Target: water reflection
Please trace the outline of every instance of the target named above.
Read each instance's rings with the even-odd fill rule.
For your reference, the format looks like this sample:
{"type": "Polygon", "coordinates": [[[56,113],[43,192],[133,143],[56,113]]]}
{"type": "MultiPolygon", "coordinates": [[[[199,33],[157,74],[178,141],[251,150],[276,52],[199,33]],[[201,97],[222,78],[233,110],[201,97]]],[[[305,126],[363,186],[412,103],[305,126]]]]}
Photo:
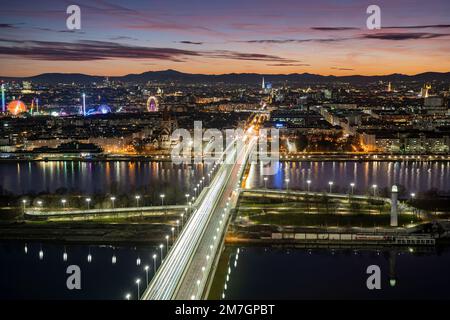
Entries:
{"type": "MultiPolygon", "coordinates": [[[[325,161],[319,162],[304,161],[300,162],[280,162],[276,164],[279,168],[277,174],[268,177],[267,187],[281,189],[286,187],[285,180],[289,177],[289,188],[306,190],[307,186],[306,181],[311,180],[311,191],[324,191],[328,189],[328,182],[333,180],[333,191],[347,192],[351,182],[355,183],[355,192],[364,192],[375,184],[380,188],[390,187],[394,184],[402,185],[412,192],[422,192],[435,188],[442,191],[450,191],[450,166],[448,162],[376,162],[347,162],[325,161]]],[[[264,187],[261,164],[251,164],[250,173],[246,182],[246,188],[264,187]]]]}
{"type": "Polygon", "coordinates": [[[144,292],[146,285],[151,279],[154,274],[154,268],[160,266],[153,263],[152,255],[157,254],[160,248],[149,246],[117,246],[103,245],[99,246],[89,245],[64,245],[10,242],[5,242],[0,245],[0,299],[124,299],[126,294],[130,293],[130,299],[137,299],[137,293],[135,281],[138,277],[145,280],[140,283],[140,295],[144,292]],[[81,290],[68,290],[66,286],[67,275],[66,270],[69,265],[78,265],[81,270],[81,290]]]}
{"type": "Polygon", "coordinates": [[[450,253],[448,249],[423,248],[406,248],[372,249],[368,248],[350,249],[337,248],[331,249],[309,248],[240,247],[228,247],[225,251],[228,263],[225,268],[220,284],[216,283],[220,287],[217,294],[220,299],[385,299],[450,299],[448,288],[450,277],[447,271],[450,260],[450,253]],[[366,285],[367,275],[366,270],[369,265],[378,265],[381,270],[381,290],[368,290],[366,285]]]}
{"type": "Polygon", "coordinates": [[[39,161],[37,162],[21,162],[17,163],[7,162],[0,163],[0,173],[2,177],[1,188],[17,194],[32,192],[53,192],[59,188],[64,188],[71,190],[81,191],[85,193],[120,193],[142,188],[149,192],[155,192],[160,193],[166,189],[172,189],[178,194],[183,195],[190,192],[189,187],[209,171],[208,166],[202,165],[188,166],[184,165],[176,166],[169,162],[127,162],[121,161],[107,162],[53,161],[47,162],[39,161]]]}

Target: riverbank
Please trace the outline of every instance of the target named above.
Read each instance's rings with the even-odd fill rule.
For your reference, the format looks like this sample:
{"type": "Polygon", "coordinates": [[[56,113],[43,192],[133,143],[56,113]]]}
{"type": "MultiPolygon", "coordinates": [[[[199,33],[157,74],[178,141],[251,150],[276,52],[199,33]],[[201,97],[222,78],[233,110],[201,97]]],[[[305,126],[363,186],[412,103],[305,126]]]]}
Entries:
{"type": "Polygon", "coordinates": [[[16,222],[18,223],[0,224],[0,241],[8,241],[13,240],[64,243],[99,244],[124,243],[133,243],[160,244],[162,240],[167,235],[171,234],[171,225],[167,224],[145,223],[147,224],[137,223],[53,223],[49,222],[41,223],[30,223],[16,222]]]}

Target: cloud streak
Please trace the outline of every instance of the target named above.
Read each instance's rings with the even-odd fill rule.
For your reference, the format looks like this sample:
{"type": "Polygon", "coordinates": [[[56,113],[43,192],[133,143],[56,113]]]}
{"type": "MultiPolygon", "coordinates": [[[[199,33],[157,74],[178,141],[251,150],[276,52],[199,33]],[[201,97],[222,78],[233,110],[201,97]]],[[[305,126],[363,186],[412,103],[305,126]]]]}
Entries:
{"type": "Polygon", "coordinates": [[[363,38],[368,39],[388,40],[397,41],[411,40],[428,39],[440,38],[442,37],[449,36],[450,34],[433,33],[417,32],[415,33],[383,33],[367,34],[363,35],[363,38]]]}
{"type": "Polygon", "coordinates": [[[264,61],[294,63],[299,61],[284,58],[279,56],[256,53],[248,53],[226,50],[204,51],[185,50],[173,48],[159,47],[147,47],[127,45],[114,42],[102,41],[85,40],[74,43],[64,42],[40,41],[31,40],[27,41],[22,41],[11,39],[0,39],[0,55],[4,55],[19,56],[25,58],[36,60],[57,61],[90,61],[122,58],[129,59],[148,59],[165,60],[175,62],[181,62],[190,57],[200,57],[216,59],[246,60],[249,61],[264,61]]]}

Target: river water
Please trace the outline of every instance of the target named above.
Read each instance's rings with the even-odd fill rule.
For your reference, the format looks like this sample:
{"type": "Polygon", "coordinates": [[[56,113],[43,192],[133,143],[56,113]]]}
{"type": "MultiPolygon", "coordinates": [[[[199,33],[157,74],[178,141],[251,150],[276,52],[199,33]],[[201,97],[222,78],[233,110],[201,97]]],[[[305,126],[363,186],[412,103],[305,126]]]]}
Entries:
{"type": "MultiPolygon", "coordinates": [[[[332,191],[337,192],[348,192],[351,183],[355,183],[355,193],[364,193],[374,184],[381,188],[390,187],[394,184],[403,185],[408,192],[423,192],[434,188],[446,192],[450,191],[450,162],[389,162],[377,161],[373,162],[339,161],[305,161],[301,162],[280,162],[275,164],[277,170],[276,174],[267,176],[267,187],[279,189],[288,187],[285,179],[289,179],[289,188],[307,190],[307,181],[311,180],[310,191],[320,191],[329,190],[329,181],[333,182],[332,191]]],[[[247,188],[265,187],[262,165],[252,164],[246,184],[247,188]]]]}
{"type": "MultiPolygon", "coordinates": [[[[236,261],[237,247],[227,248],[224,254],[229,261],[230,271],[227,282],[224,275],[219,292],[227,299],[292,299],[409,298],[450,298],[448,287],[450,283],[450,252],[446,249],[418,250],[373,250],[289,249],[254,247],[241,247],[236,261]],[[379,265],[382,272],[382,290],[371,291],[366,288],[366,267],[373,264],[379,265]],[[390,284],[394,278],[395,286],[390,284]]],[[[159,252],[159,248],[126,246],[117,247],[103,246],[45,244],[16,242],[2,242],[0,246],[0,298],[79,299],[123,299],[128,292],[134,300],[137,295],[136,279],[141,278],[140,289],[141,294],[146,281],[145,265],[149,265],[149,279],[153,273],[152,255],[159,252]],[[66,270],[69,265],[78,265],[81,271],[81,290],[68,290],[66,286],[67,275],[66,270]],[[64,251],[68,257],[64,261],[64,251]]],[[[130,192],[134,189],[140,188],[149,193],[171,193],[173,202],[183,203],[185,193],[192,193],[191,187],[209,170],[204,166],[175,166],[167,162],[59,162],[0,162],[1,188],[15,193],[53,191],[62,188],[77,190],[84,193],[130,192]]],[[[277,164],[280,170],[274,175],[268,177],[267,187],[284,188],[288,177],[289,188],[306,189],[306,180],[311,179],[311,190],[325,190],[329,188],[328,182],[333,181],[334,191],[347,191],[350,182],[355,182],[357,191],[362,192],[375,183],[381,188],[397,184],[403,185],[411,192],[418,192],[436,188],[447,193],[450,189],[450,164],[445,162],[304,162],[282,162],[277,164]]],[[[251,165],[246,187],[264,187],[264,182],[259,165],[251,165]]]]}
{"type": "Polygon", "coordinates": [[[450,299],[450,275],[448,271],[450,264],[450,249],[431,249],[411,248],[386,250],[362,249],[357,250],[349,249],[294,249],[263,247],[233,247],[227,249],[225,253],[228,263],[225,272],[229,277],[222,275],[220,282],[220,298],[225,299],[450,299]],[[368,290],[366,283],[368,278],[367,269],[369,265],[376,265],[380,267],[381,275],[381,290],[368,290]]]}

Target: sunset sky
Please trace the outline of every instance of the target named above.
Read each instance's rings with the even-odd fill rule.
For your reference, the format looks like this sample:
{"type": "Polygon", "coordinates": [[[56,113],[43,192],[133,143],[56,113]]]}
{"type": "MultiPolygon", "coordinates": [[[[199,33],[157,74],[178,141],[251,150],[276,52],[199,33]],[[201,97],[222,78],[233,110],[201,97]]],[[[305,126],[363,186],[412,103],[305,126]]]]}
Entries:
{"type": "Polygon", "coordinates": [[[3,1],[0,13],[0,76],[28,76],[48,72],[74,72],[95,75],[120,75],[155,70],[175,69],[183,72],[213,74],[238,72],[277,73],[309,73],[341,75],[361,74],[368,75],[397,73],[414,74],[429,71],[450,72],[450,0],[402,0],[396,1],[308,0],[131,0],[125,1],[107,0],[66,1],[62,0],[17,1],[3,1]],[[382,30],[367,30],[366,25],[366,9],[371,3],[381,6],[382,30]],[[81,31],[69,31],[66,27],[66,7],[74,3],[81,7],[81,31]]]}

